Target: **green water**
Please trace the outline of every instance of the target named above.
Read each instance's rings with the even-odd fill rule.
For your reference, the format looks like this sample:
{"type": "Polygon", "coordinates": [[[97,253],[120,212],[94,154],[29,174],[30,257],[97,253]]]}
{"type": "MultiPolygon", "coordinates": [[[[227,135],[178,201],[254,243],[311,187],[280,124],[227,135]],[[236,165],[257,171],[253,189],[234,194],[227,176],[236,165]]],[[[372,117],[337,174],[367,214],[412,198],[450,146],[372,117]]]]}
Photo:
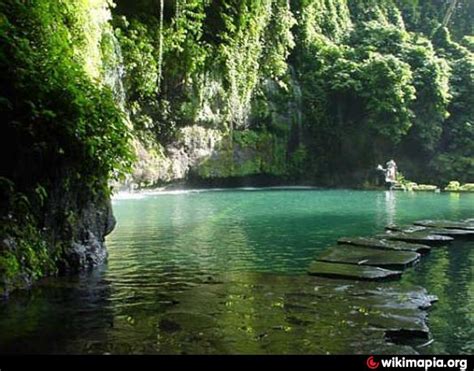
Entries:
{"type": "MultiPolygon", "coordinates": [[[[109,261],[107,266],[82,276],[46,280],[29,292],[14,295],[9,302],[0,304],[0,352],[161,352],[157,344],[167,335],[157,329],[157,317],[174,305],[175,297],[194,290],[205,296],[206,287],[198,286],[218,279],[224,274],[243,275],[256,272],[276,274],[277,278],[305,276],[305,270],[315,256],[342,236],[367,236],[380,233],[388,223],[406,224],[421,218],[457,220],[474,217],[474,194],[449,194],[337,190],[228,190],[224,191],[201,191],[151,195],[137,198],[114,200],[113,205],[118,224],[116,230],[108,237],[109,261]]],[[[422,286],[441,300],[429,312],[429,324],[435,342],[422,351],[428,353],[471,353],[474,349],[474,284],[473,276],[474,242],[460,242],[448,248],[437,248],[417,266],[408,270],[401,282],[401,287],[422,286]]],[[[187,339],[196,353],[213,346],[211,338],[205,346],[195,339],[187,339]]],[[[237,336],[239,330],[221,319],[215,326],[225,326],[227,337],[237,336]]],[[[222,351],[261,351],[234,345],[222,351]]],[[[275,345],[264,352],[285,352],[285,348],[275,345]]],[[[336,351],[343,353],[351,349],[342,344],[336,351]]],[[[173,352],[173,344],[170,339],[166,352],[173,352]]],[[[218,292],[216,300],[229,293],[218,292]]],[[[197,309],[197,300],[189,306],[197,309]]],[[[278,344],[286,343],[283,335],[278,344]]],[[[232,284],[224,290],[232,291],[232,284]]],[[[288,285],[297,285],[293,279],[288,285]]]]}

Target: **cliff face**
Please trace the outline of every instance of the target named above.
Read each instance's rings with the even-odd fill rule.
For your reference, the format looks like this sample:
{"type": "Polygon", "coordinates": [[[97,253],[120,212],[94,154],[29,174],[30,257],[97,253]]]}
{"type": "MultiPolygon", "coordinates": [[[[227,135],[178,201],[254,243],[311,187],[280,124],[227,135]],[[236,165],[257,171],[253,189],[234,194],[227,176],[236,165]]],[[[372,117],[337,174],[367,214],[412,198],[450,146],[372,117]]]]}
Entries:
{"type": "MultiPolygon", "coordinates": [[[[44,276],[57,274],[74,273],[95,267],[105,262],[107,258],[107,252],[105,244],[105,236],[111,232],[116,224],[113,214],[109,196],[100,192],[94,196],[85,194],[78,189],[65,192],[64,188],[49,189],[48,201],[39,210],[28,206],[29,211],[22,209],[26,214],[21,216],[17,214],[20,210],[16,207],[9,208],[10,214],[2,215],[0,250],[0,295],[6,296],[15,289],[28,287],[36,280],[44,276]],[[39,214],[34,217],[32,213],[39,214]]],[[[3,193],[7,198],[12,196],[3,193]]]]}
{"type": "Polygon", "coordinates": [[[470,98],[458,95],[458,91],[472,91],[472,56],[466,23],[469,18],[469,2],[460,1],[447,26],[457,35],[456,43],[447,36],[439,38],[448,7],[445,2],[374,1],[370,0],[254,1],[142,1],[135,2],[117,1],[113,25],[123,53],[126,103],[134,129],[138,159],[134,171],[128,181],[136,187],[153,185],[191,178],[204,180],[265,174],[280,178],[282,182],[306,182],[334,185],[357,185],[374,182],[374,166],[395,156],[406,175],[421,181],[446,182],[451,178],[466,180],[473,177],[472,152],[463,142],[466,136],[471,144],[474,133],[463,123],[472,121],[472,111],[457,118],[457,112],[470,98]],[[458,166],[448,166],[448,160],[459,158],[458,166]]]}
{"type": "Polygon", "coordinates": [[[137,186],[148,186],[181,180],[242,177],[268,173],[281,178],[288,173],[288,143],[296,124],[300,124],[301,92],[286,60],[294,43],[294,37],[289,31],[295,21],[287,3],[266,0],[258,3],[245,2],[228,5],[224,2],[180,1],[163,3],[164,10],[161,16],[159,3],[142,1],[134,4],[119,1],[115,10],[114,26],[122,49],[125,70],[124,84],[127,95],[127,106],[134,129],[138,160],[129,182],[137,186]]]}
{"type": "Polygon", "coordinates": [[[110,23],[111,15],[108,1],[61,2],[41,0],[33,3],[5,1],[0,4],[0,107],[4,121],[0,135],[0,154],[3,159],[0,178],[0,293],[6,295],[16,288],[28,286],[31,282],[47,275],[81,270],[103,263],[107,256],[103,238],[113,229],[115,223],[110,205],[108,181],[127,168],[129,153],[129,132],[120,99],[120,82],[117,78],[119,72],[110,23]]]}

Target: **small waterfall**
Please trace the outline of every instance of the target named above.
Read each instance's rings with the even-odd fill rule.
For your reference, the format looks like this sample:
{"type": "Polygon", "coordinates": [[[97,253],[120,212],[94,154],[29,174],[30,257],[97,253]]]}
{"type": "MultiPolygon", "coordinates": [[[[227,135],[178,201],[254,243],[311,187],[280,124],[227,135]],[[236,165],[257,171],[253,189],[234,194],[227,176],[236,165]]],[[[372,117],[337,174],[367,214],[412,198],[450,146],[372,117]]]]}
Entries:
{"type": "Polygon", "coordinates": [[[125,70],[121,48],[119,43],[112,30],[108,30],[104,32],[103,39],[105,53],[103,53],[104,77],[104,83],[111,88],[115,99],[120,108],[124,111],[126,111],[125,107],[126,97],[123,81],[125,70]]]}

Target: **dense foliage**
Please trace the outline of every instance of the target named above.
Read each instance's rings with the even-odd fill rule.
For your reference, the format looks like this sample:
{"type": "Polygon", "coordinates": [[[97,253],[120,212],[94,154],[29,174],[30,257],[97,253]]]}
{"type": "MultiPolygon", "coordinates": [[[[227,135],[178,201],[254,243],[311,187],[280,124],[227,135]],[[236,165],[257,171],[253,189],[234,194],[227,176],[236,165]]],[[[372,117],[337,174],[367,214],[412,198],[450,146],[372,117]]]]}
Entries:
{"type": "Polygon", "coordinates": [[[172,141],[177,128],[195,123],[227,132],[250,129],[263,135],[273,133],[275,140],[286,144],[283,156],[287,158],[286,177],[333,184],[357,184],[374,181],[373,165],[392,157],[397,158],[410,177],[429,182],[446,182],[453,178],[467,181],[472,178],[472,114],[468,100],[472,95],[472,21],[472,3],[458,0],[451,10],[447,1],[365,0],[349,2],[343,0],[267,1],[222,0],[217,2],[169,1],[142,1],[133,4],[118,1],[116,23],[118,36],[122,45],[127,73],[125,78],[129,94],[129,106],[134,115],[132,120],[140,136],[165,144],[172,141]],[[163,24],[160,27],[160,3],[164,3],[163,24]],[[164,44],[160,55],[160,39],[164,44]],[[451,31],[457,41],[451,40],[451,31]]]}
{"type": "Polygon", "coordinates": [[[333,185],[373,184],[377,177],[375,166],[393,156],[408,179],[445,185],[452,180],[471,183],[474,177],[474,63],[473,2],[468,0],[203,0],[116,0],[43,0],[31,1],[7,0],[0,2],[0,104],[3,120],[0,149],[3,160],[1,177],[2,207],[1,233],[14,239],[0,247],[0,267],[3,277],[14,277],[20,270],[33,279],[56,269],[62,242],[71,240],[83,205],[108,198],[108,182],[129,171],[133,149],[143,158],[134,167],[147,184],[193,176],[206,180],[267,174],[288,181],[333,185]]]}
{"type": "Polygon", "coordinates": [[[54,260],[60,258],[60,243],[72,239],[75,216],[87,202],[101,197],[108,192],[107,180],[123,173],[129,165],[128,133],[123,112],[117,107],[111,91],[100,83],[101,56],[96,44],[101,38],[100,24],[106,4],[91,3],[87,1],[69,2],[46,0],[27,2],[11,0],[0,4],[0,104],[3,121],[0,137],[2,162],[1,185],[1,236],[13,238],[0,246],[0,262],[9,262],[0,266],[0,274],[13,277],[21,267],[23,276],[36,278],[56,269],[54,260]],[[99,20],[87,18],[95,12],[99,20]]]}

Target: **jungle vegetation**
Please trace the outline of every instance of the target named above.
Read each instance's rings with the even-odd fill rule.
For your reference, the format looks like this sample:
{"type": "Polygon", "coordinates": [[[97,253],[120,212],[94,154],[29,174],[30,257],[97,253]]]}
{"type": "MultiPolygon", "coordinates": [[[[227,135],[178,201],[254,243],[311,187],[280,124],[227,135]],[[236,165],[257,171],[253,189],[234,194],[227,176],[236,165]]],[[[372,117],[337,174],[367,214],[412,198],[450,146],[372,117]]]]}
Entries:
{"type": "Polygon", "coordinates": [[[3,0],[0,4],[0,107],[3,119],[0,148],[2,157],[0,234],[16,241],[0,247],[0,268],[3,278],[25,277],[37,278],[57,271],[64,247],[74,238],[75,226],[85,204],[107,200],[112,178],[119,181],[132,170],[135,157],[132,142],[138,140],[147,148],[163,148],[175,140],[181,128],[195,125],[220,132],[230,146],[252,146],[259,164],[247,164],[240,173],[222,161],[217,176],[228,176],[267,173],[287,181],[331,185],[359,185],[372,181],[374,164],[396,157],[408,178],[443,185],[454,179],[464,183],[474,179],[474,1],[466,0],[140,0],[34,0],[3,0]]]}

